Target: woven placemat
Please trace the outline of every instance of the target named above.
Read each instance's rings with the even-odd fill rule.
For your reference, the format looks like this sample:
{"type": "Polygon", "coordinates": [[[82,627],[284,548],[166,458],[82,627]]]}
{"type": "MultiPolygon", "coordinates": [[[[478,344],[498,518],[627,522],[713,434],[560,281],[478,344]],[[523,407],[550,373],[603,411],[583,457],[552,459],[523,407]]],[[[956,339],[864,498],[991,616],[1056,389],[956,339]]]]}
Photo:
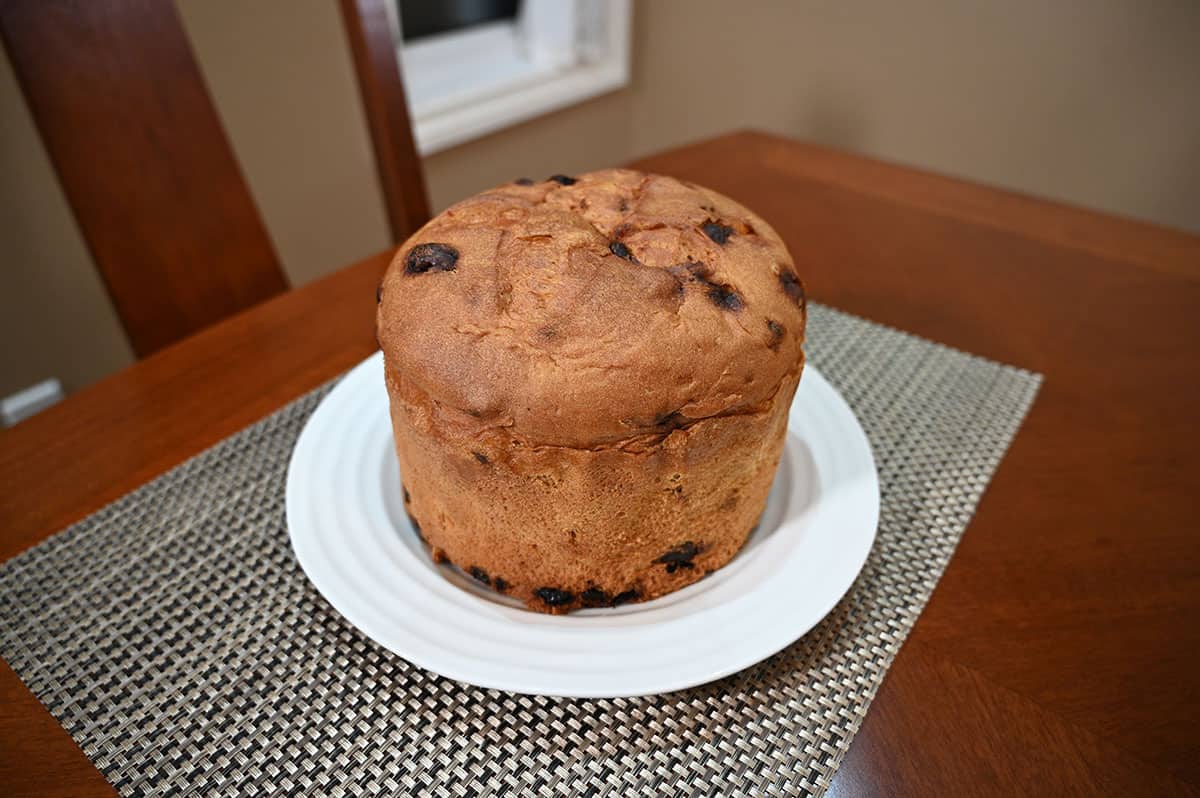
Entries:
{"type": "Polygon", "coordinates": [[[818,795],[828,786],[887,669],[931,593],[987,484],[1038,389],[1039,376],[965,354],[820,306],[811,307],[808,355],[854,408],[871,441],[880,472],[882,503],[879,536],[860,578],[831,614],[799,642],[754,667],[702,687],[648,698],[597,700],[532,697],[476,688],[423,671],[365,638],[332,610],[305,578],[291,553],[285,523],[284,490],[288,459],[301,427],[330,386],[312,392],[0,567],[0,653],[111,782],[124,795],[585,795],[589,796],[818,795]]]}

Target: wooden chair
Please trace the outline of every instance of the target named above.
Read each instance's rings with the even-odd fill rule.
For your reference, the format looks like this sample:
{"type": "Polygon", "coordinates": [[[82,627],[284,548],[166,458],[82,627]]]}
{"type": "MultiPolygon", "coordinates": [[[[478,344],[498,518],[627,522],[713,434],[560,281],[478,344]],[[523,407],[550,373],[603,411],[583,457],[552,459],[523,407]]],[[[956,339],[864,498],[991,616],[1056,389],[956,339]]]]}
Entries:
{"type": "MultiPolygon", "coordinates": [[[[287,282],[214,109],[173,1],[161,0],[0,0],[0,31],[23,92],[67,198],[136,353],[141,358],[200,329],[287,289],[287,282]]],[[[428,208],[384,0],[341,0],[341,7],[379,169],[393,240],[400,241],[428,218],[428,208]]]]}

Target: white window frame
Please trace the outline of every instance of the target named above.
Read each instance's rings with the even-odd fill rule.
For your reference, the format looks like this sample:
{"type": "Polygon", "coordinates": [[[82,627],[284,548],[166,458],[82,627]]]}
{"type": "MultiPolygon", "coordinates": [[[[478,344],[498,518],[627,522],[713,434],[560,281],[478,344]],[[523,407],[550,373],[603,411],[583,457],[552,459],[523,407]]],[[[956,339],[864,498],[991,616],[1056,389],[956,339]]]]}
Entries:
{"type": "Polygon", "coordinates": [[[405,83],[418,153],[428,155],[627,85],[629,80],[631,0],[524,0],[517,22],[497,22],[423,38],[410,44],[402,43],[395,3],[388,3],[405,83]]]}

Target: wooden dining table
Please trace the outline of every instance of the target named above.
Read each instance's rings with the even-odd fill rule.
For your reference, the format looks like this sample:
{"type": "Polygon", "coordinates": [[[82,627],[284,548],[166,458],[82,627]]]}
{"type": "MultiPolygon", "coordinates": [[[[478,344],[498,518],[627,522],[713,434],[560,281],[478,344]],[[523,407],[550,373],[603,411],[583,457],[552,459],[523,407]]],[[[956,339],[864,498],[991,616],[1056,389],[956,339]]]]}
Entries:
{"type": "MultiPolygon", "coordinates": [[[[812,299],[976,354],[1043,373],[1046,382],[925,610],[896,658],[837,775],[829,795],[1200,795],[1200,237],[755,132],[738,132],[642,159],[633,166],[706,184],[747,204],[775,226],[793,252],[812,299]]],[[[375,288],[392,255],[385,251],[243,312],[83,390],[0,435],[0,558],[6,560],[357,363],[374,351],[375,288]]],[[[0,795],[108,796],[114,790],[9,667],[0,666],[0,795]]]]}

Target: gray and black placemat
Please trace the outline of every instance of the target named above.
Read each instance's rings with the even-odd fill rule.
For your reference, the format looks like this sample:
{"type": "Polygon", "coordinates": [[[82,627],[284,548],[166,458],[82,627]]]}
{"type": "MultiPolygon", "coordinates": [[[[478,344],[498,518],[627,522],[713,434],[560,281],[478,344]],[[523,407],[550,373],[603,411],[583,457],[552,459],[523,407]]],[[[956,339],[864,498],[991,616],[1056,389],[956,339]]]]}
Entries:
{"type": "Polygon", "coordinates": [[[878,538],[860,578],[833,612],[809,634],[779,654],[734,676],[694,689],[646,698],[597,700],[532,697],[470,687],[421,670],[366,639],[330,608],[305,578],[292,555],[285,526],[284,484],[293,442],[328,385],[291,404],[0,567],[0,653],[119,791],[126,795],[612,795],[617,796],[818,795],[828,786],[893,658],[926,602],[1037,391],[1039,376],[955,351],[827,308],[811,308],[808,355],[854,408],[871,441],[880,471],[882,510],[878,538]]]}

